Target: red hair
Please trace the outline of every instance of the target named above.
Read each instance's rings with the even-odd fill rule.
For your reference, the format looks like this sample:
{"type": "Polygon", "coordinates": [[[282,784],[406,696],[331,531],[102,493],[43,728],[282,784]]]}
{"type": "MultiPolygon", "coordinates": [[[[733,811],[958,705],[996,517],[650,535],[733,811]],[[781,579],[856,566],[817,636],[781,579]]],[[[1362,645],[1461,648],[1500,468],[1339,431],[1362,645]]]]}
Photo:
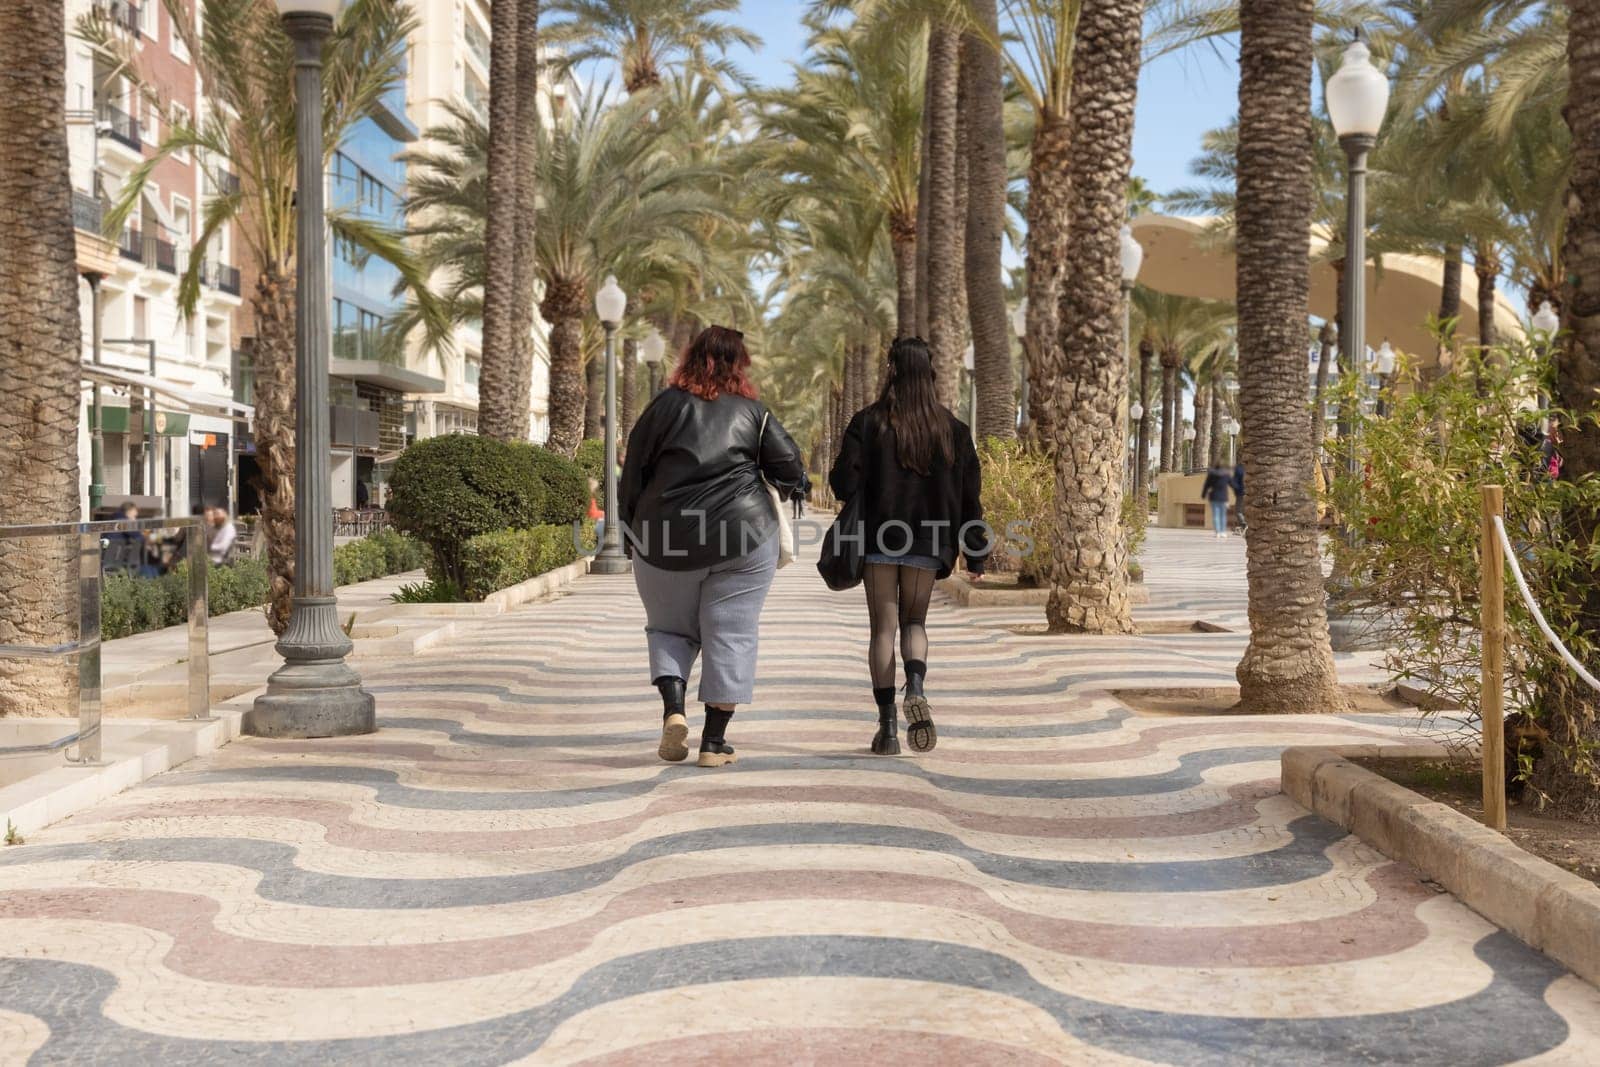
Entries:
{"type": "Polygon", "coordinates": [[[668,383],[705,400],[712,401],[725,393],[755,399],[758,391],[747,375],[752,361],[739,331],[719,326],[710,326],[701,332],[680,356],[668,383]]]}

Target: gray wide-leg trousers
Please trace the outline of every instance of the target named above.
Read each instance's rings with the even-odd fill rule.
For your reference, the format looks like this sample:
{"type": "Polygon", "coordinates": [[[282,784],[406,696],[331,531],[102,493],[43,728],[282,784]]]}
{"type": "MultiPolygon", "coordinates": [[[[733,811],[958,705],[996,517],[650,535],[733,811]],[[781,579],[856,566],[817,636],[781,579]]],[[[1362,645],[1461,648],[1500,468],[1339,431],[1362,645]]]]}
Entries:
{"type": "Polygon", "coordinates": [[[704,656],[697,699],[708,704],[750,704],[753,699],[760,614],[775,574],[779,549],[776,535],[751,553],[710,567],[687,571],[664,570],[635,557],[632,571],[645,609],[651,680],[667,675],[688,679],[697,656],[704,656]]]}

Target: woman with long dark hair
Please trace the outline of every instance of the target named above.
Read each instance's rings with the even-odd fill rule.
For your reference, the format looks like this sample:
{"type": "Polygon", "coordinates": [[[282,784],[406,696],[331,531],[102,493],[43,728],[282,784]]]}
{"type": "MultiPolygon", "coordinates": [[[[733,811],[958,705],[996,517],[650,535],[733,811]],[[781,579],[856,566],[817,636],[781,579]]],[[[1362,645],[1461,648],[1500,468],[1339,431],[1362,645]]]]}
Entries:
{"type": "Polygon", "coordinates": [[[622,534],[632,558],[636,585],[646,611],[651,679],[663,700],[663,731],[658,753],[663,760],[680,761],[687,757],[686,683],[697,657],[702,662],[698,697],[706,706],[697,764],[718,767],[735,760],[734,749],[726,743],[726,729],[737,706],[753,700],[759,617],[779,560],[778,518],[767,484],[784,499],[806,479],[801,452],[759,399],[748,372],[752,362],[739,331],[713,325],[700,333],[681,356],[667,387],[650,402],[631,432],[617,497],[622,534]]]}
{"type": "Polygon", "coordinates": [[[928,653],[926,619],[934,581],[950,575],[959,553],[965,555],[968,572],[981,576],[990,546],[980,500],[981,472],[968,427],[938,402],[930,347],[920,338],[900,338],[891,345],[884,385],[877,400],[851,418],[828,481],[841,502],[859,496],[865,541],[863,575],[871,629],[868,664],[880,723],[870,749],[876,754],[898,754],[895,647],[897,630],[905,672],[904,708],[909,746],[920,753],[933,749],[938,739],[924,688],[928,653]]]}

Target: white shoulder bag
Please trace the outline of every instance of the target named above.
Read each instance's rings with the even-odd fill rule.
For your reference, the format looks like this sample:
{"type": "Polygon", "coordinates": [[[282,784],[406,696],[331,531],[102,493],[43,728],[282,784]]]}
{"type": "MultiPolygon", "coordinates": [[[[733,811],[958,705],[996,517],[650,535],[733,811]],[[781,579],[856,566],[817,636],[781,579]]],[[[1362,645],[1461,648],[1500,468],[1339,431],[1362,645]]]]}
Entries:
{"type": "Polygon", "coordinates": [[[777,567],[782,568],[795,560],[797,544],[796,535],[789,517],[789,509],[777,489],[767,482],[759,467],[766,426],[770,413],[764,412],[758,439],[758,445],[756,453],[758,472],[766,489],[777,520],[780,545],[777,567]]]}

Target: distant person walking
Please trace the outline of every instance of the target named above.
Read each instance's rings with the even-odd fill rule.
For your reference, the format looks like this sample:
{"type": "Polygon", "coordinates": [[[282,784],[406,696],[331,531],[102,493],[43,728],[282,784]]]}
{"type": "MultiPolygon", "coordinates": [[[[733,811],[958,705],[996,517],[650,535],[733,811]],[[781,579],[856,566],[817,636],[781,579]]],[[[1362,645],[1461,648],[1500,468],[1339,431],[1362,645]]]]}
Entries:
{"type": "Polygon", "coordinates": [[[219,565],[226,562],[237,538],[237,531],[225,508],[212,506],[205,509],[204,513],[207,553],[210,563],[219,565]]]}
{"type": "Polygon", "coordinates": [[[828,481],[841,503],[859,495],[865,538],[863,578],[870,619],[869,670],[880,723],[870,749],[877,754],[898,754],[895,646],[897,629],[904,666],[907,742],[915,752],[933,750],[938,738],[924,689],[929,647],[925,623],[935,579],[950,575],[960,548],[970,573],[981,577],[990,545],[982,520],[980,467],[968,427],[937,401],[930,347],[920,338],[901,338],[891,346],[884,385],[878,399],[850,420],[828,481]]]}
{"type": "Polygon", "coordinates": [[[1202,486],[1201,494],[1209,503],[1214,533],[1216,540],[1225,540],[1228,536],[1228,510],[1229,498],[1233,485],[1233,472],[1223,465],[1212,466],[1208,472],[1202,486]]]}
{"type": "Polygon", "coordinates": [[[646,612],[651,679],[663,700],[663,729],[658,755],[669,762],[687,759],[686,683],[696,659],[703,656],[698,697],[706,706],[697,765],[716,768],[736,759],[725,733],[737,705],[753,701],[759,618],[779,560],[779,517],[765,483],[771,483],[783,501],[807,478],[798,447],[757,397],[749,375],[750,357],[739,331],[713,325],[697,336],[680,359],[668,385],[646,406],[630,436],[619,488],[618,510],[622,536],[633,558],[635,582],[646,612]]]}
{"type": "Polygon", "coordinates": [[[1229,482],[1235,497],[1235,511],[1236,523],[1241,533],[1245,531],[1246,525],[1245,514],[1243,506],[1245,478],[1245,468],[1242,460],[1236,464],[1229,482]]]}

